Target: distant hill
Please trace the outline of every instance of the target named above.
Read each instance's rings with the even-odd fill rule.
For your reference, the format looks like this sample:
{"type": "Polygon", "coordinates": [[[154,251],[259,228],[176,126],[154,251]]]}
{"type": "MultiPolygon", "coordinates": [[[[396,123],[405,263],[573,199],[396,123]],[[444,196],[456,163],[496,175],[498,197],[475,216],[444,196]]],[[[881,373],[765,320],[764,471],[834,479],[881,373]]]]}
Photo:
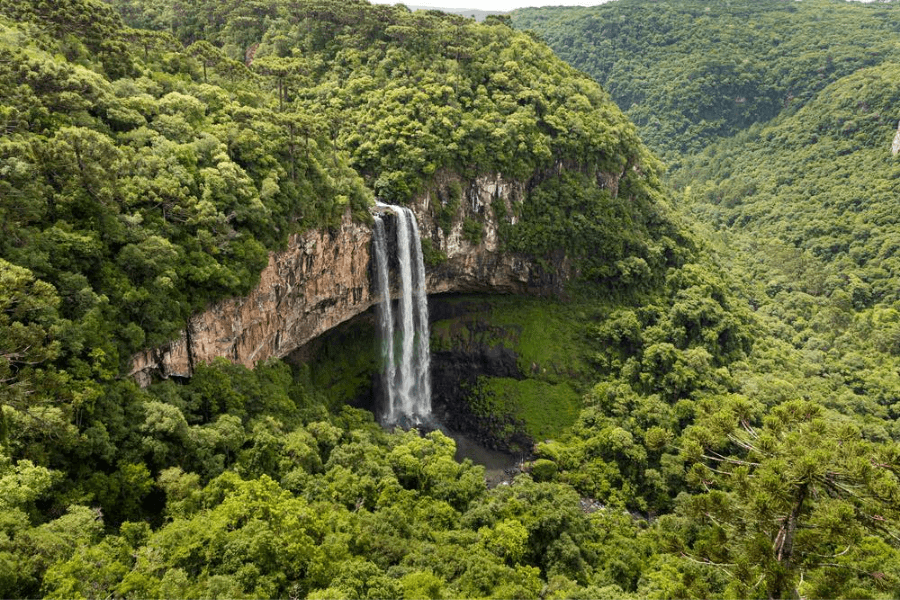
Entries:
{"type": "Polygon", "coordinates": [[[519,9],[510,13],[513,26],[537,32],[563,60],[595,77],[638,127],[642,138],[652,149],[673,163],[679,154],[695,152],[718,139],[732,135],[754,123],[768,121],[786,108],[795,109],[806,103],[829,84],[862,68],[897,59],[897,6],[828,0],[785,2],[778,0],[727,3],[692,0],[648,3],[642,0],[623,0],[593,7],[552,7],[519,9]]]}
{"type": "Polygon", "coordinates": [[[469,18],[473,18],[477,21],[480,22],[489,16],[507,14],[506,12],[498,11],[489,11],[465,8],[455,8],[431,7],[416,5],[408,5],[408,8],[414,11],[419,10],[435,10],[451,14],[457,14],[469,18]]]}

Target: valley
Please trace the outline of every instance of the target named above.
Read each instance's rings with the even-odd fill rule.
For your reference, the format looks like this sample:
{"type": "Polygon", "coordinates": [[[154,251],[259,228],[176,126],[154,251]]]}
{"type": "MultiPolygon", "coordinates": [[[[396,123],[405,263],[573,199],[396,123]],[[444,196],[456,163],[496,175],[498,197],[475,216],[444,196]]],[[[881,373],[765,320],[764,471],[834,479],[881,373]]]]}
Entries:
{"type": "Polygon", "coordinates": [[[890,149],[897,127],[900,28],[895,2],[618,0],[600,6],[523,9],[482,19],[349,0],[112,0],[0,1],[0,540],[0,596],[63,598],[892,598],[900,588],[900,324],[897,159],[890,149]]]}

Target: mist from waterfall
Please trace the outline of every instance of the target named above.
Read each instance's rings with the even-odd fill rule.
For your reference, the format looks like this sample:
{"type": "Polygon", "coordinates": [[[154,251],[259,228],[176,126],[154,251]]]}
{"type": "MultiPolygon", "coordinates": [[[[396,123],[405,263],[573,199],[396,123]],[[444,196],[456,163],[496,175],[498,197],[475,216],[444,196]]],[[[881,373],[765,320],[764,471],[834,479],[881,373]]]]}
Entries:
{"type": "Polygon", "coordinates": [[[414,213],[408,208],[378,203],[380,207],[396,214],[396,243],[400,294],[397,311],[393,310],[387,237],[383,219],[376,215],[373,233],[374,254],[376,266],[376,292],[381,298],[379,309],[379,323],[386,406],[382,417],[385,424],[418,425],[431,421],[431,407],[429,328],[424,262],[417,222],[414,213]]]}

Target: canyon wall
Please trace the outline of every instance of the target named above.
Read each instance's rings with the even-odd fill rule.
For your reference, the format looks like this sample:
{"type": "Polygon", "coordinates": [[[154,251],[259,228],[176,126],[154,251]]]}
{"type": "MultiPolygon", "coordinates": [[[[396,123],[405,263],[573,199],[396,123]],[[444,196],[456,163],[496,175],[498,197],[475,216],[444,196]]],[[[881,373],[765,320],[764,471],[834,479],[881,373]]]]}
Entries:
{"type": "MultiPolygon", "coordinates": [[[[372,231],[369,225],[353,221],[347,213],[337,229],[311,231],[290,236],[286,250],[270,253],[268,265],[262,272],[259,285],[246,297],[226,299],[193,316],[179,337],[167,345],[142,352],[134,357],[131,374],[142,386],[158,378],[191,376],[195,364],[223,357],[251,368],[259,360],[283,357],[337,325],[369,309],[381,299],[374,296],[371,254],[372,231]]],[[[441,253],[442,259],[426,269],[428,293],[473,292],[552,295],[560,293],[571,268],[563,255],[552,261],[549,270],[524,257],[501,251],[498,212],[509,222],[514,222],[518,204],[525,199],[524,183],[505,180],[499,175],[483,176],[465,185],[450,174],[435,177],[435,185],[412,204],[425,245],[430,242],[433,254],[441,253]],[[480,223],[480,238],[476,241],[465,226],[480,223]],[[462,194],[453,200],[440,191],[455,186],[462,194]]]]}

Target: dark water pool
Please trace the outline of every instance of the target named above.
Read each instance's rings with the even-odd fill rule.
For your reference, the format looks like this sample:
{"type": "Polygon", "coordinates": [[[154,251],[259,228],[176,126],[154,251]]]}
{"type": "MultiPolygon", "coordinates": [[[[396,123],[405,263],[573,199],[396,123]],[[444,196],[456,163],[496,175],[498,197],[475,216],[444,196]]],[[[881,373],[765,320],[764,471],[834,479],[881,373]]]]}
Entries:
{"type": "Polygon", "coordinates": [[[457,447],[455,459],[460,462],[467,458],[476,464],[484,466],[486,471],[486,481],[489,487],[493,487],[504,481],[510,481],[518,471],[517,465],[521,462],[521,457],[483,447],[472,439],[460,433],[451,431],[444,432],[456,442],[457,447]]]}

